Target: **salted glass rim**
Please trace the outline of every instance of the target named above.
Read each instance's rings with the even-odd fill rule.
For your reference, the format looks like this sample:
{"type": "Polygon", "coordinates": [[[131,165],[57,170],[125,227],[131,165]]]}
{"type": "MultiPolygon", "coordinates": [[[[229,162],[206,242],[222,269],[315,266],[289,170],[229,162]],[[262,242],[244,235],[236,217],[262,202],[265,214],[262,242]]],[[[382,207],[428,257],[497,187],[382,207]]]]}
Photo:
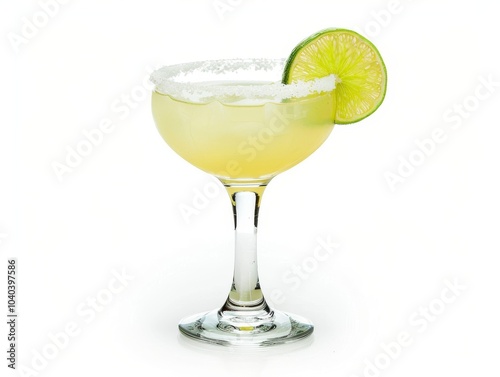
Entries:
{"type": "Polygon", "coordinates": [[[289,99],[306,97],[316,93],[330,92],[335,89],[336,75],[331,75],[308,81],[297,81],[290,84],[281,84],[281,78],[285,63],[285,59],[250,58],[252,59],[222,59],[191,62],[161,67],[153,72],[150,77],[156,92],[167,95],[179,100],[202,103],[218,100],[224,103],[224,99],[238,97],[248,101],[279,102],[289,99]]]}

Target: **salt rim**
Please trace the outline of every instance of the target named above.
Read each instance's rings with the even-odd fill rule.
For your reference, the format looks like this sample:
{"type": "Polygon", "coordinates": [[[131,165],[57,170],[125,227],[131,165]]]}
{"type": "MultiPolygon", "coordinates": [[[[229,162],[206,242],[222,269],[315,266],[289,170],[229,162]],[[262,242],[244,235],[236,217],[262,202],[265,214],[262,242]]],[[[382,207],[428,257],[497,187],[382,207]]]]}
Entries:
{"type": "Polygon", "coordinates": [[[159,93],[169,95],[176,99],[197,102],[205,102],[217,100],[224,102],[225,97],[235,96],[250,100],[260,100],[280,102],[287,99],[305,97],[314,93],[329,92],[335,90],[336,78],[334,74],[309,81],[299,81],[289,84],[271,81],[281,77],[285,62],[285,59],[222,59],[220,60],[200,61],[167,66],[158,69],[152,73],[150,79],[155,86],[155,90],[159,93]],[[254,72],[264,73],[272,78],[270,83],[255,82],[249,81],[251,85],[238,85],[237,81],[251,77],[254,72]],[[227,80],[227,85],[223,83],[216,85],[210,84],[209,81],[215,81],[214,77],[222,81],[227,80]]]}

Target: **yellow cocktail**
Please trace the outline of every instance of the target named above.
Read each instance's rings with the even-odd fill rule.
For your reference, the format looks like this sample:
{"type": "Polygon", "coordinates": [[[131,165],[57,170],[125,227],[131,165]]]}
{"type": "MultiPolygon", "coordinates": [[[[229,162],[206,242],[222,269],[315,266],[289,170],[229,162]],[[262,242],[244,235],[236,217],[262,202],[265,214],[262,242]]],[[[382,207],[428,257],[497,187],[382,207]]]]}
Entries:
{"type": "Polygon", "coordinates": [[[234,277],[230,292],[224,306],[218,310],[186,318],[178,325],[183,334],[203,341],[228,345],[266,345],[289,342],[310,335],[314,326],[304,318],[269,309],[261,290],[257,270],[256,240],[257,216],[261,197],[266,186],[273,177],[304,160],[326,140],[333,128],[336,104],[334,75],[310,81],[284,85],[279,81],[284,64],[282,60],[262,60],[232,60],[200,62],[162,68],[153,74],[152,79],[156,86],[152,96],[153,115],[159,132],[171,148],[191,164],[219,178],[226,188],[231,198],[235,217],[236,245],[234,277]]]}
{"type": "MultiPolygon", "coordinates": [[[[233,207],[235,226],[235,252],[233,282],[227,300],[220,309],[187,317],[179,323],[179,329],[185,336],[214,344],[264,346],[291,342],[305,337],[313,332],[313,325],[306,319],[269,308],[262,292],[258,278],[256,237],[260,200],[266,186],[273,177],[301,162],[317,149],[331,133],[334,124],[355,123],[369,116],[379,107],[385,96],[387,81],[385,65],[378,51],[372,43],[357,33],[348,29],[332,28],[314,34],[297,45],[286,60],[252,59],[224,60],[189,63],[161,68],[153,73],[152,77],[155,87],[152,99],[153,114],[159,132],[174,151],[195,166],[219,178],[229,194],[233,207]]],[[[290,216],[296,212],[290,202],[290,216]]]]}
{"type": "Polygon", "coordinates": [[[318,148],[328,137],[333,127],[334,102],[335,98],[332,92],[311,95],[307,98],[278,103],[268,102],[256,105],[246,105],[236,101],[229,103],[223,103],[216,101],[205,103],[188,102],[177,100],[168,95],[155,92],[152,99],[153,114],[158,130],[170,147],[187,161],[199,168],[228,182],[242,182],[265,181],[302,161],[318,148]]]}

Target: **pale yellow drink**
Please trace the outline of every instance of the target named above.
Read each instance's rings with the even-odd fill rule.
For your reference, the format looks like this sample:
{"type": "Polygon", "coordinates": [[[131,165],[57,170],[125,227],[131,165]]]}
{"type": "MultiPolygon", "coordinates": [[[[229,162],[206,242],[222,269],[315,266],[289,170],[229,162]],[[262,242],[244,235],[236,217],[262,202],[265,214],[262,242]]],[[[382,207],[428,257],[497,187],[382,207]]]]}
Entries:
{"type": "Polygon", "coordinates": [[[327,138],[332,130],[335,110],[335,97],[333,92],[314,93],[304,98],[294,98],[285,100],[280,103],[259,99],[259,105],[252,104],[240,98],[224,99],[224,104],[217,100],[206,103],[197,103],[177,100],[165,94],[154,92],[152,100],[153,115],[159,132],[171,148],[182,157],[195,166],[228,182],[249,182],[264,181],[297,164],[314,152],[327,138]]]}

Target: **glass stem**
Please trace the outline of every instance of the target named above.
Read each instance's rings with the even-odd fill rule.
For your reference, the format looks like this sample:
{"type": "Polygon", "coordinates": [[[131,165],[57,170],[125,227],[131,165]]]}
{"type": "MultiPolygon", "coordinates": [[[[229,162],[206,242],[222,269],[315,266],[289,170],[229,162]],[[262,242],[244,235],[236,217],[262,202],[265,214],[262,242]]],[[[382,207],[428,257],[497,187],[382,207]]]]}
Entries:
{"type": "Polygon", "coordinates": [[[226,302],[219,312],[227,320],[234,316],[239,321],[245,318],[252,318],[261,320],[272,317],[272,312],[267,305],[260,287],[257,263],[257,231],[259,207],[265,185],[241,188],[243,187],[225,186],[232,200],[235,228],[235,249],[233,282],[226,302]]]}

